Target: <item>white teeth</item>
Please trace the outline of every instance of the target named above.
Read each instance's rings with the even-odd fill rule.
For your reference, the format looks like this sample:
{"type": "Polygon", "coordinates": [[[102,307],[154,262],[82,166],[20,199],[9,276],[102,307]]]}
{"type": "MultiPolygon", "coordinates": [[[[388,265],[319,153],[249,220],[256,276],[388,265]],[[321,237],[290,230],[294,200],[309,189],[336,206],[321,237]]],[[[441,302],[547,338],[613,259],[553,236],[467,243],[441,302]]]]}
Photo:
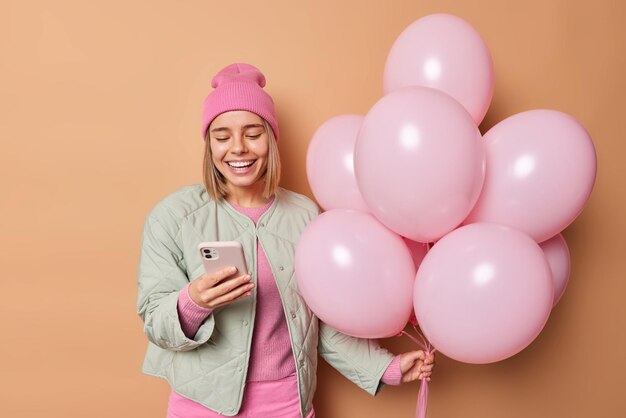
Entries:
{"type": "Polygon", "coordinates": [[[247,162],[239,161],[231,161],[226,163],[232,167],[238,168],[242,168],[247,167],[253,164],[255,162],[253,161],[245,161],[247,162]]]}

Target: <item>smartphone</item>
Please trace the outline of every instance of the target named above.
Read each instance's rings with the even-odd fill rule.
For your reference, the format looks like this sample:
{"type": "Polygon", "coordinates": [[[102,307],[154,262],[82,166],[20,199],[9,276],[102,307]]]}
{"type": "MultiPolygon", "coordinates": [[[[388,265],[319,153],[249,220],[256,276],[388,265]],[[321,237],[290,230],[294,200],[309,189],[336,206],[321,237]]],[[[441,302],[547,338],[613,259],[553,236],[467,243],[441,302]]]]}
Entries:
{"type": "Polygon", "coordinates": [[[202,242],[198,246],[202,262],[206,273],[210,274],[227,267],[236,266],[237,272],[228,278],[239,277],[248,273],[243,250],[241,243],[234,241],[216,241],[214,242],[202,242]]]}

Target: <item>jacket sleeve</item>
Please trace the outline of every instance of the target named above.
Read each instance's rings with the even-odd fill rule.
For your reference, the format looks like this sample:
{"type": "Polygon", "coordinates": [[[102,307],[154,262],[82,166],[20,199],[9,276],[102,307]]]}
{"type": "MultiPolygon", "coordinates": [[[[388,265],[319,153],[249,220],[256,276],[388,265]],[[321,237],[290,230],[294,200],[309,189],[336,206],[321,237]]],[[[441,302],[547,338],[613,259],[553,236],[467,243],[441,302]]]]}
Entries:
{"type": "Polygon", "coordinates": [[[381,379],[385,371],[394,358],[392,354],[378,345],[378,341],[358,338],[346,335],[319,321],[319,330],[318,352],[328,363],[343,375],[371,395],[376,395],[383,385],[381,379]]]}
{"type": "Polygon", "coordinates": [[[189,338],[183,333],[177,307],[180,292],[189,282],[184,267],[183,253],[170,232],[156,219],[148,217],[144,226],[138,282],[138,294],[137,311],[144,323],[144,331],[149,341],[161,348],[174,351],[186,351],[194,349],[208,341],[214,329],[214,319],[212,314],[208,316],[193,338],[189,338]]]}

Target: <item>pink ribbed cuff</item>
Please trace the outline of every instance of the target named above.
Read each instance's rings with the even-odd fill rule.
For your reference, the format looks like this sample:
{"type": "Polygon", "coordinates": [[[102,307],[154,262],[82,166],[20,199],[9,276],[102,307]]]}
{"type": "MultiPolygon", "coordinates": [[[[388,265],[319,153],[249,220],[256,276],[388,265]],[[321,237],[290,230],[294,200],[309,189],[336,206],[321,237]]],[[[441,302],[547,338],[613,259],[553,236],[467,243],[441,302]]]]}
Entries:
{"type": "Polygon", "coordinates": [[[381,379],[384,384],[391,385],[401,385],[402,374],[400,366],[400,355],[397,355],[392,361],[387,368],[381,379]]]}
{"type": "Polygon", "coordinates": [[[180,324],[184,333],[188,338],[193,339],[201,325],[212,312],[213,309],[209,308],[205,308],[198,305],[192,300],[189,294],[189,288],[190,284],[189,284],[180,291],[177,305],[180,324]]]}

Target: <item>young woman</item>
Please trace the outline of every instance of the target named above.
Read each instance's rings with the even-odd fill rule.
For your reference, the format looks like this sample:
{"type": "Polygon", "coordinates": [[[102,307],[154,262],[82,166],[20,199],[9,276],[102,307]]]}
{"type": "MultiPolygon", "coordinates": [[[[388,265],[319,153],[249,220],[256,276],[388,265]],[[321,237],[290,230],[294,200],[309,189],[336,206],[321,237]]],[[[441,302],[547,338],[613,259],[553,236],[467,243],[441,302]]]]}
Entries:
{"type": "Polygon", "coordinates": [[[299,236],[306,226],[319,212],[317,206],[304,196],[278,187],[281,166],[277,145],[279,133],[273,101],[264,90],[265,78],[257,68],[246,64],[233,64],[221,70],[212,80],[213,89],[204,102],[202,134],[205,140],[204,185],[185,186],[159,202],[149,215],[145,224],[139,273],[138,312],[142,319],[149,344],[143,367],[145,373],[167,379],[172,389],[168,409],[169,418],[204,418],[221,416],[284,418],[315,417],[312,402],[315,388],[318,352],[337,370],[373,396],[383,385],[429,378],[435,359],[418,350],[395,357],[372,341],[347,336],[318,321],[299,294],[295,280],[294,255],[299,236]],[[201,241],[234,241],[242,243],[250,274],[240,275],[233,266],[212,274],[205,274],[197,247],[201,241]]]}

